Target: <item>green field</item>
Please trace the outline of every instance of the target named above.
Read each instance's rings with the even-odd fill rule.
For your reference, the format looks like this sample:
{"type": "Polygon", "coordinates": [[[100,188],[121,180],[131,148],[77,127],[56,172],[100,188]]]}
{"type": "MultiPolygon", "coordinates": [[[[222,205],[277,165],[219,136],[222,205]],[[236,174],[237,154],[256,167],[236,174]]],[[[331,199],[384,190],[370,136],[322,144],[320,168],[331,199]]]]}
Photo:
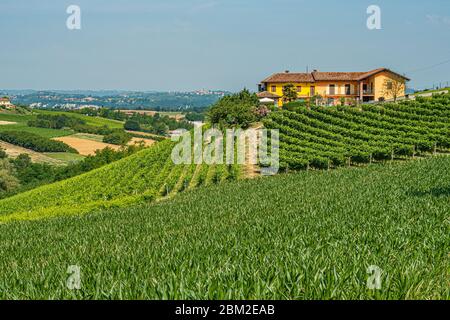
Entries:
{"type": "Polygon", "coordinates": [[[0,113],[0,121],[5,121],[16,122],[16,124],[0,125],[0,131],[22,131],[34,133],[44,137],[51,138],[66,136],[73,134],[73,130],[63,129],[52,129],[32,127],[27,126],[27,122],[36,118],[37,114],[50,114],[55,115],[60,114],[64,114],[71,117],[75,117],[84,120],[88,125],[97,126],[107,126],[111,128],[123,128],[123,123],[119,121],[97,117],[91,117],[79,114],[68,112],[41,110],[34,110],[32,114],[21,115],[21,114],[0,113]]]}
{"type": "Polygon", "coordinates": [[[0,298],[35,299],[81,298],[86,299],[390,299],[450,299],[449,278],[449,245],[450,157],[438,157],[389,166],[372,165],[366,168],[303,172],[249,181],[231,182],[216,186],[204,187],[184,193],[171,200],[139,207],[108,210],[101,213],[4,224],[0,226],[0,298]],[[67,269],[71,264],[81,267],[81,290],[74,291],[66,289],[67,269]],[[381,290],[368,289],[366,285],[369,275],[366,270],[372,265],[382,268],[381,290]]]}
{"type": "Polygon", "coordinates": [[[343,166],[367,164],[376,161],[381,161],[397,159],[409,159],[418,156],[427,156],[434,153],[447,153],[450,148],[450,95],[440,95],[433,98],[395,104],[364,105],[359,108],[348,106],[331,107],[313,106],[309,108],[302,106],[298,107],[291,111],[284,110],[279,112],[274,112],[264,120],[266,128],[280,130],[280,160],[283,168],[306,169],[312,167],[318,169],[326,169],[343,166]]]}
{"type": "Polygon", "coordinates": [[[87,125],[98,126],[106,126],[112,129],[118,128],[122,128],[123,130],[123,122],[117,120],[109,119],[98,117],[92,117],[76,113],[71,112],[57,111],[44,110],[40,109],[41,110],[35,110],[35,112],[39,114],[62,115],[68,115],[66,116],[77,118],[85,121],[87,125]]]}
{"type": "Polygon", "coordinates": [[[65,163],[71,163],[80,161],[84,159],[85,157],[79,154],[71,153],[55,153],[45,152],[47,153],[42,153],[46,156],[50,157],[50,158],[62,161],[65,163]]]}
{"type": "Polygon", "coordinates": [[[73,134],[73,130],[69,130],[61,129],[62,130],[55,129],[39,128],[33,127],[29,127],[27,124],[28,121],[34,119],[36,115],[21,115],[0,113],[0,121],[16,122],[16,124],[0,125],[0,131],[23,131],[33,133],[48,138],[52,138],[66,136],[73,134]]]}
{"type": "Polygon", "coordinates": [[[155,146],[101,168],[73,178],[37,188],[0,201],[0,222],[35,219],[62,215],[86,213],[97,210],[101,208],[122,207],[142,202],[154,200],[175,195],[189,188],[219,183],[228,180],[239,179],[240,169],[238,165],[216,165],[210,166],[205,164],[195,165],[175,165],[170,157],[174,144],[171,140],[166,140],[155,145],[155,146]]]}

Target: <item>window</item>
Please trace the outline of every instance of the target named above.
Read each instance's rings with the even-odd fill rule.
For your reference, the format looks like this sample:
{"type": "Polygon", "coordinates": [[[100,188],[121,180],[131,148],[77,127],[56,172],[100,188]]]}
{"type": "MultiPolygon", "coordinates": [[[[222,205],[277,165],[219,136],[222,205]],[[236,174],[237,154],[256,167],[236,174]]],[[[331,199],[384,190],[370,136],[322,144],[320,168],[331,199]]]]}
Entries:
{"type": "Polygon", "coordinates": [[[297,86],[297,92],[301,92],[302,91],[302,87],[301,86],[297,86]]]}
{"type": "Polygon", "coordinates": [[[351,95],[351,86],[350,84],[346,84],[345,87],[345,94],[347,95],[351,95]]]}
{"type": "Polygon", "coordinates": [[[276,92],[276,86],[271,86],[271,92],[276,92]]]}
{"type": "Polygon", "coordinates": [[[387,84],[387,90],[392,90],[393,86],[393,85],[392,81],[388,81],[387,84]]]}
{"type": "Polygon", "coordinates": [[[336,85],[332,84],[330,85],[329,86],[329,94],[331,95],[335,95],[335,86],[336,85]]]}

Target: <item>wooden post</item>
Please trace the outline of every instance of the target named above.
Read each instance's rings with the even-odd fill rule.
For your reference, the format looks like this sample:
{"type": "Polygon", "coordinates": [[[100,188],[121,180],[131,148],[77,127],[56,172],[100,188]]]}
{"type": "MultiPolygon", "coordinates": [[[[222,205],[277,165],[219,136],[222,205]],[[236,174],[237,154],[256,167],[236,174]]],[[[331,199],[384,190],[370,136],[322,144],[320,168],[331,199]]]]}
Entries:
{"type": "Polygon", "coordinates": [[[351,157],[349,157],[348,160],[348,167],[351,167],[351,157]]]}
{"type": "Polygon", "coordinates": [[[309,171],[310,167],[309,161],[307,164],[306,171],[309,171]]]}
{"type": "Polygon", "coordinates": [[[372,164],[372,159],[373,155],[371,154],[370,153],[369,160],[369,164],[372,164]]]}
{"type": "Polygon", "coordinates": [[[416,147],[414,144],[413,149],[413,156],[412,154],[413,159],[415,159],[416,151],[416,147]]]}
{"type": "Polygon", "coordinates": [[[395,161],[394,160],[394,150],[393,148],[391,155],[391,162],[395,161]]]}
{"type": "Polygon", "coordinates": [[[434,149],[433,154],[436,155],[437,153],[437,143],[434,144],[434,149]]]}
{"type": "Polygon", "coordinates": [[[330,169],[330,160],[328,160],[328,166],[327,171],[331,170],[330,169]]]}

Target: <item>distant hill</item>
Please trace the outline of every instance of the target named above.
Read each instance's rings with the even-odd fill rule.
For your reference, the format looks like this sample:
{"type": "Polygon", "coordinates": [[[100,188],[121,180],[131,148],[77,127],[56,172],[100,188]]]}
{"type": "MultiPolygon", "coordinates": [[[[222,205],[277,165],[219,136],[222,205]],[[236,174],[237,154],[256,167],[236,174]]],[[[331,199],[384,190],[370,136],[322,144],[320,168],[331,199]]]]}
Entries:
{"type": "Polygon", "coordinates": [[[72,91],[60,91],[56,90],[52,91],[14,90],[0,90],[0,95],[6,95],[10,97],[12,102],[16,104],[30,105],[35,107],[52,108],[65,108],[69,109],[81,106],[88,106],[107,107],[117,109],[144,109],[166,111],[177,111],[201,109],[208,107],[230,92],[224,91],[210,91],[204,90],[189,92],[151,92],[117,91],[113,90],[97,91],[74,90],[72,91]]]}

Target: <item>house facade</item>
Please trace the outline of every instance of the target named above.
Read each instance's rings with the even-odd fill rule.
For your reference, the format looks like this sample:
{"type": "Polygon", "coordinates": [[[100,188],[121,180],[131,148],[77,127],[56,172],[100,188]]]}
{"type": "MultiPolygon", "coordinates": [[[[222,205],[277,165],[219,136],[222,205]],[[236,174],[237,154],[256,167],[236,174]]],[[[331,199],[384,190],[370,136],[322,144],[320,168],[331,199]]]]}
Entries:
{"type": "Polygon", "coordinates": [[[310,73],[292,73],[288,71],[281,73],[277,73],[263,80],[259,85],[259,91],[258,96],[261,99],[273,99],[274,103],[281,107],[286,102],[283,96],[283,88],[288,85],[293,85],[297,93],[297,99],[308,99],[314,96],[319,96],[325,100],[330,105],[337,104],[344,100],[347,104],[356,101],[364,102],[390,100],[396,97],[401,97],[405,96],[406,82],[410,80],[404,76],[385,68],[380,68],[366,72],[320,72],[316,70],[310,73]]]}
{"type": "Polygon", "coordinates": [[[9,98],[7,97],[0,97],[0,107],[1,107],[8,109],[12,109],[16,107],[11,103],[9,98]]]}

